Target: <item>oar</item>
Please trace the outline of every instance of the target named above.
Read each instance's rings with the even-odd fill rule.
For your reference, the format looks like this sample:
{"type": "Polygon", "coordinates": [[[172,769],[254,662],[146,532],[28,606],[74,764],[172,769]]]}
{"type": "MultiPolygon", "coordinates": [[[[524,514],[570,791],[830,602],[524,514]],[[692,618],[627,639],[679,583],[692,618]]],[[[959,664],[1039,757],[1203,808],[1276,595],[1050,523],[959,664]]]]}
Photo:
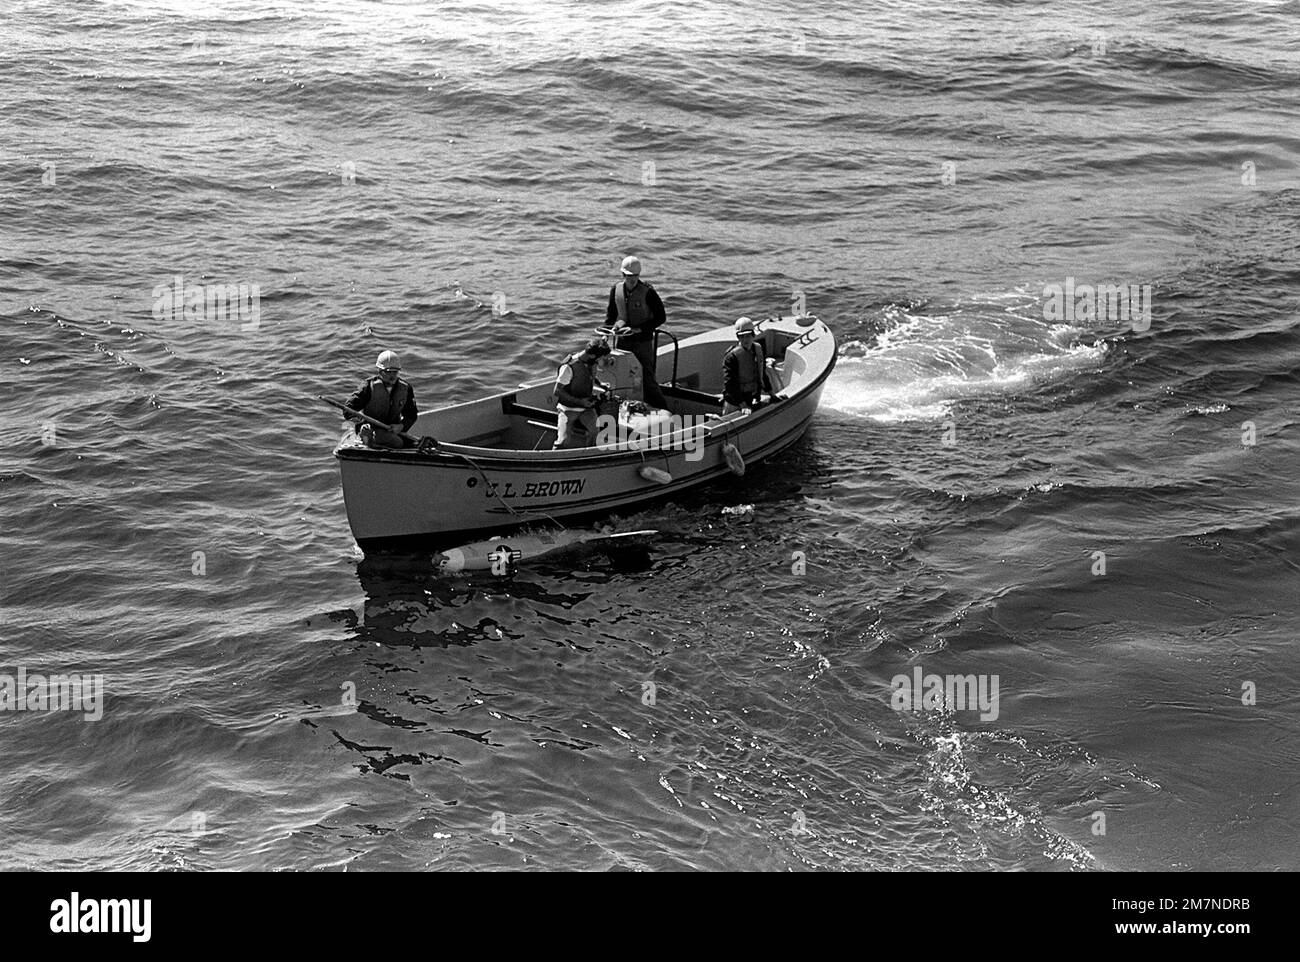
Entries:
{"type": "MultiPolygon", "coordinates": [[[[371,425],[373,427],[387,431],[391,430],[388,425],[363,413],[350,408],[336,400],[318,395],[318,399],[343,411],[348,420],[358,420],[371,425]]],[[[394,432],[401,438],[414,443],[421,450],[430,445],[436,449],[438,445],[436,439],[429,437],[415,437],[405,432],[394,432]]]]}

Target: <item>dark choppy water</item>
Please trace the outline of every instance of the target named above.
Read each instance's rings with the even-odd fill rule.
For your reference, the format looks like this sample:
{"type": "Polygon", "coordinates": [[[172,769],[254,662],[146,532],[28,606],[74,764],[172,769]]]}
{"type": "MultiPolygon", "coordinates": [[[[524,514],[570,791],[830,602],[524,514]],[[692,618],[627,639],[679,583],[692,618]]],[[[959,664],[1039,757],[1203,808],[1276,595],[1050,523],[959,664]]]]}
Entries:
{"type": "Polygon", "coordinates": [[[1297,868],[1300,675],[1300,268],[1300,3],[699,4],[319,3],[112,3],[0,3],[0,367],[6,379],[0,470],[3,670],[103,672],[109,696],[101,722],[70,713],[2,713],[4,865],[117,868],[1297,868]],[[640,253],[679,333],[788,307],[794,290],[838,332],[843,355],[807,440],[746,480],[630,519],[666,531],[645,564],[591,557],[495,579],[435,580],[412,561],[358,558],[347,527],[330,450],[338,422],[304,395],[347,392],[383,346],[399,348],[423,402],[460,400],[540,373],[594,324],[620,256],[640,253]],[[1065,280],[1153,286],[1151,324],[1043,321],[1042,291],[1065,280]],[[1000,714],[893,711],[889,682],[915,668],[998,677],[1000,714]],[[153,317],[153,289],[179,274],[189,283],[259,284],[260,325],[153,317]]]}

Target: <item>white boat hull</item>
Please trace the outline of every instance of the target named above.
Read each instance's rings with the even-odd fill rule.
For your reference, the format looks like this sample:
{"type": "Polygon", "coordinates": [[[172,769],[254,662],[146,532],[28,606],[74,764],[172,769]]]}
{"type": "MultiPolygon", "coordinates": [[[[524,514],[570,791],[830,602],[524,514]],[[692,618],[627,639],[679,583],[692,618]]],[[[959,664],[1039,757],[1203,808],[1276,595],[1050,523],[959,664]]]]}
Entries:
{"type": "MultiPolygon", "coordinates": [[[[363,548],[393,548],[460,543],[522,525],[571,520],[637,507],[649,501],[672,496],[733,473],[722,448],[733,443],[748,466],[756,464],[797,442],[813,419],[825,380],[834,364],[834,341],[829,329],[819,322],[798,328],[809,341],[804,350],[821,355],[816,370],[805,368],[806,383],[789,385],[790,396],[747,414],[734,414],[711,422],[697,431],[692,442],[680,435],[672,448],[582,448],[570,450],[507,450],[442,442],[436,454],[375,450],[351,444],[337,448],[347,514],[354,537],[363,548]],[[640,469],[648,465],[670,475],[668,483],[640,469]]],[[[713,333],[699,336],[724,346],[726,342],[713,333]]]]}

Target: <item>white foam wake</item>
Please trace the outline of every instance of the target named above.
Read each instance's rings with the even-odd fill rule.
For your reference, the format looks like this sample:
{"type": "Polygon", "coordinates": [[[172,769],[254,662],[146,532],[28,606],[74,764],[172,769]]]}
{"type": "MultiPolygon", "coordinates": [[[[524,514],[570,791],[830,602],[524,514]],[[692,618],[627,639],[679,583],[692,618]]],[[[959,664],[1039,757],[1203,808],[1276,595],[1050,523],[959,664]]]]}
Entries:
{"type": "Polygon", "coordinates": [[[1042,320],[1039,302],[1019,292],[955,304],[949,313],[914,315],[898,307],[886,308],[881,319],[885,324],[872,343],[854,340],[842,344],[836,368],[820,399],[823,407],[885,423],[944,419],[958,400],[1023,390],[1034,384],[1066,377],[1075,371],[1098,365],[1107,347],[1083,330],[1042,320]]]}

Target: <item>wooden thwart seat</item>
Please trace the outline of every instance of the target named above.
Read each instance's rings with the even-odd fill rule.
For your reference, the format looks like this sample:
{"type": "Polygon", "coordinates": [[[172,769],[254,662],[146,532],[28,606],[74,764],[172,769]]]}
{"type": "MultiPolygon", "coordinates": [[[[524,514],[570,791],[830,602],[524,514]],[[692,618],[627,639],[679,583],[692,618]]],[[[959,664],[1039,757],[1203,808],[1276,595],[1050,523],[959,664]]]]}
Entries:
{"type": "Polygon", "coordinates": [[[546,430],[557,431],[559,415],[556,410],[536,407],[517,403],[513,394],[502,398],[502,410],[505,415],[524,417],[529,425],[546,430]]]}
{"type": "MultiPolygon", "coordinates": [[[[502,412],[508,416],[523,418],[529,426],[554,432],[558,430],[559,411],[518,403],[515,399],[516,395],[509,395],[502,398],[502,412]]],[[[686,401],[713,411],[722,411],[723,403],[716,395],[687,388],[661,384],[661,390],[666,398],[686,401]]]]}
{"type": "Polygon", "coordinates": [[[689,401],[704,406],[720,410],[724,407],[722,401],[714,394],[710,394],[693,389],[663,384],[661,390],[665,397],[689,401]]]}

